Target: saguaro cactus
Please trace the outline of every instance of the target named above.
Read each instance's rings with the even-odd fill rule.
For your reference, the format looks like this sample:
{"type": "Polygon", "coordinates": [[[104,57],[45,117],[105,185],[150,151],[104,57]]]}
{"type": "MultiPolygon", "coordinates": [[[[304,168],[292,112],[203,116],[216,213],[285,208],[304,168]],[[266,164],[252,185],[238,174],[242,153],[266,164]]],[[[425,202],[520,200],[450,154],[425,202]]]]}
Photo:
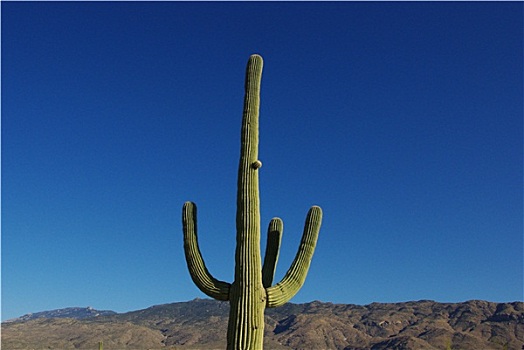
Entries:
{"type": "Polygon", "coordinates": [[[264,311],[266,307],[278,307],[289,301],[298,291],[304,283],[317,240],[322,218],[321,207],[313,206],[308,212],[299,249],[291,266],[281,281],[275,285],[272,284],[280,246],[283,224],[281,219],[275,217],[269,224],[266,250],[263,266],[261,262],[260,246],[259,171],[262,164],[258,159],[260,85],[263,61],[260,55],[252,55],[249,59],[246,71],[245,93],[241,134],[241,147],[238,177],[236,227],[236,245],[234,282],[230,284],[216,279],[210,274],[203,260],[197,241],[197,221],[196,204],[187,201],[183,207],[184,248],[189,271],[194,282],[203,293],[218,300],[229,301],[230,309],[227,337],[227,349],[261,349],[263,345],[264,321],[264,311]]]}

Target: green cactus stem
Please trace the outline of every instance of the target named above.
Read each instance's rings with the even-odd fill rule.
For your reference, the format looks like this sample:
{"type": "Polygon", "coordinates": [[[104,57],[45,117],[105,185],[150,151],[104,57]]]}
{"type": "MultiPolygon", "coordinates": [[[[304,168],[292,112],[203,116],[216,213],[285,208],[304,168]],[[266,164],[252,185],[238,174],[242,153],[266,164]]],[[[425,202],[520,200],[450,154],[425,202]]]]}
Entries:
{"type": "Polygon", "coordinates": [[[260,250],[260,209],[258,172],[262,165],[258,157],[260,86],[263,63],[262,57],[253,54],[249,59],[246,71],[245,93],[241,134],[241,148],[238,174],[237,195],[235,271],[233,284],[215,279],[207,269],[198,246],[197,231],[197,212],[195,203],[186,202],[183,207],[184,250],[191,278],[201,291],[212,298],[229,302],[230,308],[227,337],[227,349],[235,350],[254,349],[262,349],[264,328],[264,311],[266,307],[276,307],[285,304],[298,292],[305,280],[315,248],[322,219],[322,210],[317,206],[312,207],[308,213],[302,238],[296,257],[282,280],[277,285],[272,285],[280,248],[284,222],[278,218],[272,219],[268,227],[266,251],[262,265],[260,250]]]}
{"type": "Polygon", "coordinates": [[[267,237],[266,250],[264,261],[262,269],[262,281],[264,288],[271,287],[276,269],[281,241],[283,232],[283,221],[279,218],[273,218],[270,222],[268,229],[267,237]]]}

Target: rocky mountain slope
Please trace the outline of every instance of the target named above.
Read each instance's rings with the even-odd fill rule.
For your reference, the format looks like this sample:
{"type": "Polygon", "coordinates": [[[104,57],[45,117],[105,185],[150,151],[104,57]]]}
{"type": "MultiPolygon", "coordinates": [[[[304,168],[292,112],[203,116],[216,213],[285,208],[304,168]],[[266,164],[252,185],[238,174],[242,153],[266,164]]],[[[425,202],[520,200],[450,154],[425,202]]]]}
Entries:
{"type": "MultiPolygon", "coordinates": [[[[498,303],[474,300],[462,303],[439,303],[432,301],[421,301],[385,304],[375,303],[364,306],[315,302],[303,304],[288,304],[280,308],[266,310],[265,348],[270,349],[374,349],[522,349],[524,345],[524,302],[498,303]]],[[[147,309],[121,314],[111,314],[79,319],[71,318],[40,318],[2,323],[2,349],[96,349],[99,341],[104,341],[104,349],[210,349],[225,348],[225,338],[229,305],[227,303],[204,299],[197,299],[193,301],[154,306],[147,309]]]]}

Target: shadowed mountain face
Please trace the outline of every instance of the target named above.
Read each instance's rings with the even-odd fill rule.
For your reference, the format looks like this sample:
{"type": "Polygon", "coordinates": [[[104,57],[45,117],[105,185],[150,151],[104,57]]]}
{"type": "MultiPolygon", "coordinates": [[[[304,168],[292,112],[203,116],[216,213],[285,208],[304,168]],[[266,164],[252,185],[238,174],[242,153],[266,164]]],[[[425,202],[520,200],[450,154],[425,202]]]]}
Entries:
{"type": "MultiPolygon", "coordinates": [[[[384,304],[375,303],[364,306],[315,302],[304,304],[287,304],[282,307],[266,310],[265,347],[269,349],[436,349],[522,349],[524,345],[524,302],[498,303],[477,300],[460,303],[439,303],[431,301],[424,301],[384,304]]],[[[2,324],[2,348],[9,349],[49,348],[54,349],[96,349],[99,341],[103,341],[105,349],[210,349],[225,348],[228,311],[228,303],[205,299],[197,299],[192,301],[155,306],[142,310],[119,314],[101,314],[91,317],[55,318],[65,313],[58,310],[41,313],[39,318],[22,317],[2,324]]]]}

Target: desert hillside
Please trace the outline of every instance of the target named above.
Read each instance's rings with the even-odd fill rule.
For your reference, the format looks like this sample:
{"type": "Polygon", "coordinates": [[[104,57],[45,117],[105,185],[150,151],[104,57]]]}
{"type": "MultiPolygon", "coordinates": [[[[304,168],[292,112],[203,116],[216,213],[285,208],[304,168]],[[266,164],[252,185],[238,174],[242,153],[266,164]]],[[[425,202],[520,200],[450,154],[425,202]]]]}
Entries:
{"type": "MultiPolygon", "coordinates": [[[[397,303],[374,303],[364,306],[315,302],[303,304],[288,304],[280,308],[266,310],[265,347],[269,349],[374,349],[511,349],[520,350],[524,348],[524,302],[500,303],[474,300],[462,303],[440,303],[432,301],[420,301],[397,303]]],[[[73,313],[52,311],[22,317],[12,321],[2,323],[2,349],[97,349],[98,341],[103,341],[105,350],[144,349],[211,349],[224,348],[228,313],[228,303],[204,299],[196,299],[192,301],[154,306],[143,310],[119,314],[100,312],[98,316],[84,317],[75,317],[73,313]],[[63,314],[68,317],[56,317],[63,314]]]]}

